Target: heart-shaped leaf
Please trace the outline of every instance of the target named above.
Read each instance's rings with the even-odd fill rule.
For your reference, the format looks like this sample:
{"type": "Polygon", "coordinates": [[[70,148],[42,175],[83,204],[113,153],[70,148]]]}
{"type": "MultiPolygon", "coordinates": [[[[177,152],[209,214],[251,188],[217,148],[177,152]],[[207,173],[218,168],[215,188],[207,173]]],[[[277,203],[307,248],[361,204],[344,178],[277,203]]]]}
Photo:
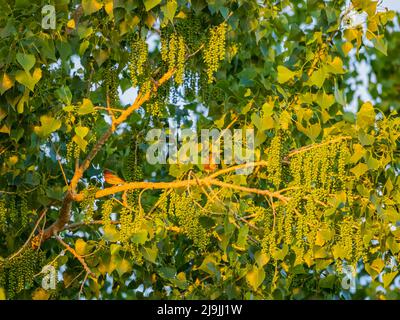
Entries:
{"type": "Polygon", "coordinates": [[[38,136],[42,137],[46,137],[52,133],[53,132],[57,130],[61,127],[61,121],[50,116],[45,115],[40,117],[41,126],[36,126],[34,127],[34,131],[38,136]]]}
{"type": "Polygon", "coordinates": [[[24,69],[28,74],[29,72],[35,64],[36,60],[35,56],[31,54],[17,53],[16,56],[16,58],[18,62],[24,69]]]}
{"type": "Polygon", "coordinates": [[[88,133],[89,132],[89,128],[87,127],[82,126],[78,126],[75,128],[75,132],[79,137],[84,138],[88,133]]]}
{"type": "Polygon", "coordinates": [[[33,91],[36,84],[41,78],[42,77],[42,73],[41,69],[37,68],[36,68],[33,73],[32,75],[29,73],[22,70],[18,70],[15,75],[15,79],[20,83],[25,86],[30,90],[33,91]]]}
{"type": "Polygon", "coordinates": [[[80,107],[77,112],[79,115],[83,115],[87,114],[92,113],[95,111],[94,107],[91,101],[91,100],[84,98],[82,104],[80,107]]]}

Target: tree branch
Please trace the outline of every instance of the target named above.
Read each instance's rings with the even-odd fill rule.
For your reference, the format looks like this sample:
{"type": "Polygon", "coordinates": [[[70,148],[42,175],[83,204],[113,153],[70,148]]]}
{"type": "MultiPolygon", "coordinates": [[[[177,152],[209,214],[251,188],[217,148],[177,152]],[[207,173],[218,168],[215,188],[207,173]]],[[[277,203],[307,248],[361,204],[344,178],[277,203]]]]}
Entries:
{"type": "Polygon", "coordinates": [[[81,256],[71,247],[60,238],[62,237],[56,236],[57,241],[65,247],[67,251],[69,251],[72,255],[78,259],[78,260],[82,265],[87,273],[87,274],[91,275],[95,275],[93,273],[87,265],[85,261],[82,256],[81,256]]]}

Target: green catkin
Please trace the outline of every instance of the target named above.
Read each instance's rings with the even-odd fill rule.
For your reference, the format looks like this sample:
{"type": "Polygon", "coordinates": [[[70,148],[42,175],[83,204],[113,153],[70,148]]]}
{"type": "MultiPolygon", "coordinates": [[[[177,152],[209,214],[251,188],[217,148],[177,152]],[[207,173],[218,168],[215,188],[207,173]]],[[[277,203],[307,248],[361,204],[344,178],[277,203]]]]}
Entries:
{"type": "Polygon", "coordinates": [[[110,105],[112,106],[116,106],[117,105],[119,100],[118,91],[118,76],[117,69],[114,67],[109,63],[108,63],[106,68],[104,69],[104,73],[103,78],[105,83],[106,93],[107,97],[108,95],[110,105]]]}
{"type": "Polygon", "coordinates": [[[22,251],[19,255],[15,257],[11,260],[7,260],[6,262],[0,262],[0,286],[6,289],[7,294],[10,299],[12,299],[19,293],[23,290],[28,288],[32,286],[35,274],[39,271],[42,264],[43,257],[43,253],[32,249],[28,247],[22,251]]]}
{"type": "Polygon", "coordinates": [[[277,132],[273,139],[272,139],[270,147],[268,151],[268,171],[271,178],[270,178],[276,189],[278,189],[282,181],[282,158],[283,154],[282,141],[282,136],[280,132],[277,132]]]}
{"type": "Polygon", "coordinates": [[[146,69],[145,70],[148,57],[148,46],[145,40],[139,37],[139,39],[132,41],[131,46],[131,50],[129,62],[129,68],[132,85],[135,87],[142,84],[146,69]]]}
{"type": "Polygon", "coordinates": [[[119,242],[120,240],[122,244],[123,243],[129,242],[129,240],[132,234],[133,224],[132,216],[132,212],[128,209],[123,207],[120,211],[119,216],[120,225],[119,242]]]}
{"type": "Polygon", "coordinates": [[[16,197],[13,193],[11,196],[10,194],[7,200],[7,209],[9,213],[8,216],[9,214],[10,221],[12,225],[17,225],[19,221],[19,216],[18,211],[16,207],[16,197]]]}
{"type": "Polygon", "coordinates": [[[187,196],[185,192],[179,195],[174,191],[170,194],[170,203],[169,214],[172,215],[173,214],[177,219],[179,227],[182,228],[183,232],[187,237],[193,241],[194,245],[202,251],[204,251],[209,243],[209,235],[206,229],[202,227],[199,221],[201,214],[193,205],[192,200],[187,196]]]}
{"type": "Polygon", "coordinates": [[[21,227],[24,228],[28,225],[29,221],[29,217],[30,211],[28,207],[28,202],[27,197],[24,193],[19,196],[20,200],[20,205],[19,209],[20,213],[21,227]]]}
{"type": "Polygon", "coordinates": [[[90,187],[83,190],[84,199],[79,204],[82,211],[84,212],[85,216],[84,218],[85,222],[89,222],[93,220],[94,211],[95,195],[97,190],[98,189],[94,187],[90,187]]]}
{"type": "Polygon", "coordinates": [[[168,66],[169,70],[174,69],[175,69],[176,65],[176,58],[178,50],[178,39],[176,34],[174,33],[172,33],[169,40],[168,51],[168,66]]]}
{"type": "Polygon", "coordinates": [[[74,155],[75,145],[74,141],[70,140],[66,145],[66,158],[69,163],[70,161],[74,159],[74,155]]]}
{"type": "Polygon", "coordinates": [[[0,232],[6,233],[5,232],[7,228],[7,211],[6,202],[5,198],[0,198],[0,232]]]}
{"type": "Polygon", "coordinates": [[[123,246],[123,248],[131,254],[133,261],[140,265],[143,263],[143,258],[138,245],[130,242],[132,236],[136,233],[142,230],[142,226],[144,221],[144,218],[141,213],[132,211],[127,208],[123,208],[120,210],[119,217],[120,225],[119,240],[123,246]]]}
{"type": "Polygon", "coordinates": [[[112,225],[111,224],[111,214],[113,209],[114,201],[113,199],[109,199],[105,201],[104,202],[102,206],[102,219],[103,225],[104,227],[112,225]]]}
{"type": "Polygon", "coordinates": [[[346,215],[340,225],[340,238],[338,244],[344,253],[344,258],[348,261],[352,261],[354,257],[353,254],[353,220],[351,217],[347,216],[346,215]]]}
{"type": "MultiPolygon", "coordinates": [[[[132,182],[137,181],[142,181],[144,176],[143,174],[143,170],[141,158],[141,152],[139,148],[139,142],[137,138],[134,138],[131,143],[130,150],[126,164],[126,169],[127,177],[128,181],[132,182]]],[[[128,197],[128,202],[129,206],[133,207],[137,207],[138,198],[141,190],[131,190],[127,193],[128,197]]]]}
{"type": "Polygon", "coordinates": [[[214,27],[210,29],[210,33],[206,48],[203,51],[203,58],[205,63],[207,67],[207,71],[208,83],[212,83],[214,73],[219,69],[220,61],[224,60],[225,56],[226,48],[226,37],[227,25],[225,21],[218,26],[214,27]]]}
{"type": "Polygon", "coordinates": [[[186,53],[184,37],[180,36],[178,38],[178,46],[176,62],[176,72],[174,78],[176,84],[180,85],[183,83],[184,79],[184,75],[185,69],[184,64],[185,66],[185,57],[186,53]]]}

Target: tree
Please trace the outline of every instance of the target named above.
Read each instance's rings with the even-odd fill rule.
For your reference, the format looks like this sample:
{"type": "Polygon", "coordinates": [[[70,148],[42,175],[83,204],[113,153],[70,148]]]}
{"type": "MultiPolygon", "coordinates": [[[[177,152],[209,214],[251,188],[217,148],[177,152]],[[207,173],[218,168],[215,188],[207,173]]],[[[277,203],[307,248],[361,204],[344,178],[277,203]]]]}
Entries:
{"type": "Polygon", "coordinates": [[[92,298],[229,299],[398,298],[395,288],[400,249],[399,216],[399,120],[395,105],[386,104],[384,112],[369,102],[361,104],[355,114],[345,108],[353,95],[348,84],[351,60],[370,52],[386,53],[385,26],[395,15],[370,0],[334,1],[312,0],[280,1],[142,0],[114,1],[108,0],[54,1],[55,30],[40,22],[53,11],[43,12],[41,1],[1,2],[3,14],[0,18],[0,164],[0,295],[9,299],[92,298]],[[150,129],[165,128],[174,119],[179,129],[255,129],[255,160],[242,164],[150,164],[144,155],[151,144],[144,138],[150,129]],[[59,279],[55,288],[42,287],[55,272],[59,279]],[[347,290],[346,282],[355,275],[356,290],[347,290]],[[133,101],[127,105],[120,100],[124,92],[133,101]],[[237,169],[252,169],[249,175],[237,174],[237,169]]]}

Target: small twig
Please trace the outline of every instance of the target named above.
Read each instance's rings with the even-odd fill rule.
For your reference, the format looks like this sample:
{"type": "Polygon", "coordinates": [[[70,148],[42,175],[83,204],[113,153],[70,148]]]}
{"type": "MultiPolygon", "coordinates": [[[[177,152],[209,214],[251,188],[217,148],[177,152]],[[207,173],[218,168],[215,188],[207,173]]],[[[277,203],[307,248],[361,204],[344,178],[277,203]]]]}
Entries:
{"type": "MultiPolygon", "coordinates": [[[[64,226],[62,230],[59,231],[69,230],[72,231],[72,230],[77,229],[83,226],[96,225],[102,225],[105,223],[101,220],[94,220],[92,221],[86,222],[82,222],[72,223],[64,226]]],[[[121,222],[117,221],[111,221],[109,223],[114,224],[118,224],[121,222]]]]}
{"type": "Polygon", "coordinates": [[[81,294],[83,291],[84,286],[86,281],[87,281],[89,274],[89,272],[86,272],[85,276],[82,282],[78,295],[78,299],[80,299],[81,294]]]}
{"type": "Polygon", "coordinates": [[[121,113],[125,111],[124,109],[113,108],[109,108],[100,106],[97,106],[93,108],[96,110],[110,110],[116,112],[121,112],[121,113]]]}
{"type": "Polygon", "coordinates": [[[93,273],[87,265],[85,261],[75,250],[62,240],[60,236],[56,235],[55,237],[59,243],[63,245],[66,249],[68,251],[80,262],[87,273],[87,275],[94,275],[93,273]]]}
{"type": "Polygon", "coordinates": [[[64,179],[65,185],[68,186],[68,181],[66,177],[65,172],[61,163],[60,157],[59,154],[54,145],[54,143],[52,143],[52,145],[53,149],[56,154],[56,158],[57,160],[61,171],[64,179]]]}
{"type": "Polygon", "coordinates": [[[8,260],[11,260],[17,256],[24,250],[26,246],[28,246],[32,239],[41,221],[45,216],[47,212],[47,208],[45,208],[42,212],[31,233],[26,241],[20,249],[15,253],[8,258],[8,260]]]}

